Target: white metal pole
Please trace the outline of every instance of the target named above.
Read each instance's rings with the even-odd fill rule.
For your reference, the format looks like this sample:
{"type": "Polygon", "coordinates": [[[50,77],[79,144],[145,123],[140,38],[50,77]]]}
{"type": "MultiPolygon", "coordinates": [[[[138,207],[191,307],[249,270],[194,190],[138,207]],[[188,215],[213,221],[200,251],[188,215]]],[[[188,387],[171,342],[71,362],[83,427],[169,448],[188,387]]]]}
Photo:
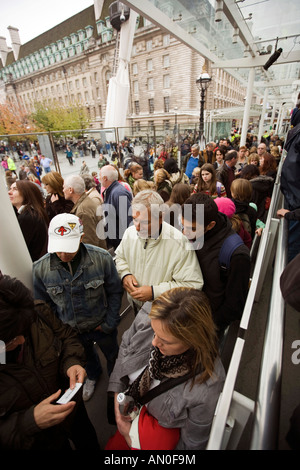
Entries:
{"type": "Polygon", "coordinates": [[[264,121],[266,110],[266,106],[268,94],[268,88],[265,88],[261,114],[259,127],[258,136],[258,142],[260,142],[261,138],[262,134],[263,136],[263,131],[264,121]]]}
{"type": "Polygon", "coordinates": [[[250,68],[250,69],[248,81],[247,92],[245,106],[243,120],[242,132],[240,142],[240,146],[245,145],[246,141],[248,127],[249,121],[251,104],[253,91],[253,86],[255,73],[255,69],[254,67],[250,68]]]}

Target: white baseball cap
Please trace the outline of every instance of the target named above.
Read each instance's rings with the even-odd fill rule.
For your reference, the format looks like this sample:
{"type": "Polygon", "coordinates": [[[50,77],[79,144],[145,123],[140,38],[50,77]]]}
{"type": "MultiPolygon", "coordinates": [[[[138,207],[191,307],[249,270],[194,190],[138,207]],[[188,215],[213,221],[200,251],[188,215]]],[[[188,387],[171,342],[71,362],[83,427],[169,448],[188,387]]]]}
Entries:
{"type": "Polygon", "coordinates": [[[83,226],[81,221],[76,215],[67,213],[59,214],[52,219],[49,225],[48,234],[48,252],[51,253],[62,252],[69,253],[73,253],[77,252],[83,232],[83,226]]]}

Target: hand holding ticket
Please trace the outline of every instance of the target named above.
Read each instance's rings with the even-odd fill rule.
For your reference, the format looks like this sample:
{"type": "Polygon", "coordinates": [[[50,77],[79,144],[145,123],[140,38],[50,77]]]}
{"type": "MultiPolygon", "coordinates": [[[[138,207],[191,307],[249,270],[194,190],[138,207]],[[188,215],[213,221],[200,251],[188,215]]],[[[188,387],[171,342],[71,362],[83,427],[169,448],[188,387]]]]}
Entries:
{"type": "Polygon", "coordinates": [[[69,388],[56,402],[58,404],[64,404],[68,403],[79,390],[81,388],[82,384],[83,383],[76,383],[75,387],[72,389],[69,388]]]}

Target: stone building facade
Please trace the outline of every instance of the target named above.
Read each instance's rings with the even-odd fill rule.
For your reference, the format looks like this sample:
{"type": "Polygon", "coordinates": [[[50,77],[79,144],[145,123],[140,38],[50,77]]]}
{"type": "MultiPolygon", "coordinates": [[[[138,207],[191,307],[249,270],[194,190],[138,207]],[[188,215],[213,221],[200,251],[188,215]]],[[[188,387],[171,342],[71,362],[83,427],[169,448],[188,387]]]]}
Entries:
{"type": "MultiPolygon", "coordinates": [[[[7,47],[5,38],[0,38],[0,79],[1,97],[15,102],[29,112],[33,112],[36,102],[50,103],[54,101],[66,105],[78,102],[87,108],[91,121],[91,128],[98,129],[104,126],[109,79],[114,72],[117,33],[110,24],[109,9],[111,1],[105,0],[100,17],[97,16],[96,0],[95,4],[25,44],[20,44],[18,29],[9,27],[13,51],[7,47]]],[[[200,98],[196,84],[196,80],[202,70],[205,60],[194,51],[143,18],[138,17],[134,39],[129,73],[130,79],[130,94],[127,117],[128,127],[138,130],[142,127],[160,126],[167,130],[172,128],[178,123],[196,125],[199,116],[200,98]]],[[[222,70],[215,70],[212,76],[213,80],[207,92],[206,109],[244,105],[245,90],[238,81],[222,70]]],[[[209,73],[213,72],[206,63],[209,73]]]]}

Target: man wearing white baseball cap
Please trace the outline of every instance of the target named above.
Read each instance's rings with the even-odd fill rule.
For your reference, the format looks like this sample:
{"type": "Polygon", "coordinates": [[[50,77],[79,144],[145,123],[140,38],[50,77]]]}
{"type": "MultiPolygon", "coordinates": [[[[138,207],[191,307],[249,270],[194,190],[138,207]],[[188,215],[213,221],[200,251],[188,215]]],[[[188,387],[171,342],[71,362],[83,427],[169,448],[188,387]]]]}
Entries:
{"type": "Polygon", "coordinates": [[[113,368],[118,352],[117,329],[120,319],[119,315],[123,292],[123,288],[112,257],[108,251],[96,246],[82,243],[84,236],[83,226],[80,219],[74,214],[63,213],[56,216],[50,222],[48,233],[48,253],[33,264],[33,286],[35,299],[43,300],[50,305],[58,317],[76,330],[85,348],[87,359],[86,371],[88,377],[83,390],[83,397],[85,401],[92,396],[96,382],[103,370],[97,353],[94,348],[94,343],[98,344],[107,360],[107,369],[109,376],[113,368]]]}

